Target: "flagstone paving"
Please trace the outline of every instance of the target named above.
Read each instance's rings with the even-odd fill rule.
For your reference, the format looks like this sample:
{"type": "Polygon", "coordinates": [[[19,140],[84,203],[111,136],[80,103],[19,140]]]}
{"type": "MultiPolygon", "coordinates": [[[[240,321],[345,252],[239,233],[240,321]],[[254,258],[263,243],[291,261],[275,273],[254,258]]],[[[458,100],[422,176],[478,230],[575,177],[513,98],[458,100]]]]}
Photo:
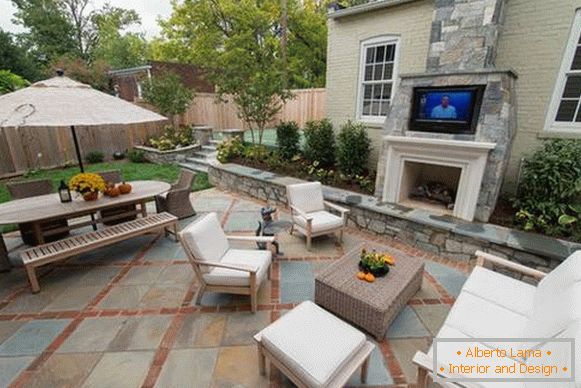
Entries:
{"type": "MultiPolygon", "coordinates": [[[[40,270],[41,293],[30,294],[22,268],[0,275],[0,387],[186,387],[291,387],[291,383],[276,371],[270,378],[259,376],[253,335],[303,300],[314,300],[314,279],[317,272],[331,264],[347,251],[359,248],[367,242],[384,244],[426,259],[426,270],[422,287],[392,324],[372,355],[367,387],[403,387],[416,381],[416,369],[410,361],[417,349],[426,351],[443,322],[469,271],[468,265],[450,262],[394,241],[388,241],[349,228],[342,247],[333,236],[314,239],[312,252],[306,251],[303,238],[283,233],[279,237],[283,254],[274,261],[272,279],[262,286],[259,293],[259,311],[252,315],[247,296],[206,293],[198,307],[194,300],[198,286],[192,269],[181,246],[160,234],[138,237],[40,270]]],[[[260,216],[259,211],[265,204],[225,192],[212,189],[192,194],[192,200],[198,213],[217,212],[222,224],[229,233],[253,234],[260,216]]],[[[16,232],[6,237],[12,261],[17,262],[18,252],[22,245],[16,232]]],[[[359,387],[359,378],[356,374],[348,384],[359,387]]],[[[245,242],[237,242],[236,247],[254,247],[245,242]]],[[[280,218],[289,219],[288,213],[281,209],[280,218]]],[[[182,228],[193,219],[179,221],[182,228]]]]}

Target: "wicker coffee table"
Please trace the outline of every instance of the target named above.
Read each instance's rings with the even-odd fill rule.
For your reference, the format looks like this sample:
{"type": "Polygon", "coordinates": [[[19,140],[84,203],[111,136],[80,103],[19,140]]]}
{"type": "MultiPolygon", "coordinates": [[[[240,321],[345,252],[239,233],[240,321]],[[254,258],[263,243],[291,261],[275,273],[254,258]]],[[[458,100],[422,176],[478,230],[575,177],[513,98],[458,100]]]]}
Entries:
{"type": "Polygon", "coordinates": [[[315,283],[315,302],[319,305],[340,317],[364,329],[379,340],[383,338],[391,322],[405,306],[408,301],[421,287],[424,268],[424,263],[421,259],[407,255],[399,250],[376,246],[365,246],[368,252],[375,249],[379,252],[385,252],[390,254],[396,259],[396,264],[385,277],[377,278],[375,282],[370,283],[357,279],[358,265],[360,259],[361,247],[347,254],[337,262],[325,269],[316,276],[315,283]]]}

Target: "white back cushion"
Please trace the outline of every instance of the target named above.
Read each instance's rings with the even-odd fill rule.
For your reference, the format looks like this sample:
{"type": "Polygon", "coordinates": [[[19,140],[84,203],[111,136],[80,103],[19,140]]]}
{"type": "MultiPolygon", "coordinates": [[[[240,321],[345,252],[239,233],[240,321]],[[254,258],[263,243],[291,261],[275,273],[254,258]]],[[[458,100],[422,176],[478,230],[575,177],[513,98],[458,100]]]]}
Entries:
{"type": "Polygon", "coordinates": [[[209,213],[193,222],[180,232],[181,238],[189,247],[197,260],[204,261],[219,262],[222,258],[229,248],[229,244],[225,234],[220,224],[216,213],[209,213]]]}
{"type": "Polygon", "coordinates": [[[310,182],[308,183],[295,184],[287,186],[287,193],[289,204],[296,207],[305,213],[309,213],[324,210],[324,203],[322,190],[322,186],[320,182],[310,182]]]}
{"type": "Polygon", "coordinates": [[[546,338],[553,337],[560,333],[572,322],[577,319],[581,319],[581,251],[577,251],[570,256],[560,265],[545,277],[539,284],[534,295],[533,308],[527,330],[527,335],[546,338]]]}

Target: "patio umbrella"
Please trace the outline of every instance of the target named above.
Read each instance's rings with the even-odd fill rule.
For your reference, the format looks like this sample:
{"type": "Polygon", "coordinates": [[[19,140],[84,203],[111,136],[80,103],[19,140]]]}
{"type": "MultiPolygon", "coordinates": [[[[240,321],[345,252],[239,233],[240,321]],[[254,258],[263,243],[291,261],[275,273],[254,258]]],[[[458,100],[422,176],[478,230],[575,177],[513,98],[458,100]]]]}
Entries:
{"type": "Polygon", "coordinates": [[[85,84],[80,83],[64,76],[62,71],[57,71],[57,76],[46,80],[37,82],[26,88],[0,96],[0,127],[23,127],[27,126],[58,127],[70,127],[80,170],[84,171],[81,153],[75,128],[80,126],[87,127],[105,125],[123,125],[161,121],[167,118],[151,111],[137,106],[124,100],[96,90],[85,84]]]}

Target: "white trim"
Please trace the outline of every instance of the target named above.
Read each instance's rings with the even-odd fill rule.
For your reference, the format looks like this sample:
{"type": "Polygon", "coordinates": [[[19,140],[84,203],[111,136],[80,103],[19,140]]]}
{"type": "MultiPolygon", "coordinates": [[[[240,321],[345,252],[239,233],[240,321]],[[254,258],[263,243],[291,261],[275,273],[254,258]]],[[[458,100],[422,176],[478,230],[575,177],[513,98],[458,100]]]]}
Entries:
{"type": "MultiPolygon", "coordinates": [[[[369,47],[391,44],[395,44],[395,50],[393,63],[392,82],[390,105],[396,92],[398,84],[400,45],[400,35],[384,35],[366,39],[360,42],[360,54],[359,73],[357,81],[356,114],[356,119],[364,124],[367,123],[372,125],[383,124],[387,116],[364,116],[362,113],[364,90],[364,82],[366,59],[366,52],[369,47]]],[[[380,83],[384,83],[386,80],[382,80],[380,83]]]]}
{"type": "Polygon", "coordinates": [[[574,132],[579,133],[581,130],[581,123],[576,123],[556,122],[555,118],[560,105],[567,78],[567,74],[571,72],[571,67],[581,34],[581,10],[577,10],[573,22],[569,38],[562,61],[553,93],[548,110],[544,130],[548,132],[574,132]]]}
{"type": "Polygon", "coordinates": [[[461,172],[457,190],[453,216],[471,222],[474,218],[481,186],[486,166],[489,150],[496,148],[496,143],[406,137],[396,136],[386,136],[383,141],[387,143],[387,152],[385,158],[385,177],[382,194],[382,200],[388,202],[399,203],[403,176],[405,169],[406,162],[414,162],[460,168],[461,172]]]}

